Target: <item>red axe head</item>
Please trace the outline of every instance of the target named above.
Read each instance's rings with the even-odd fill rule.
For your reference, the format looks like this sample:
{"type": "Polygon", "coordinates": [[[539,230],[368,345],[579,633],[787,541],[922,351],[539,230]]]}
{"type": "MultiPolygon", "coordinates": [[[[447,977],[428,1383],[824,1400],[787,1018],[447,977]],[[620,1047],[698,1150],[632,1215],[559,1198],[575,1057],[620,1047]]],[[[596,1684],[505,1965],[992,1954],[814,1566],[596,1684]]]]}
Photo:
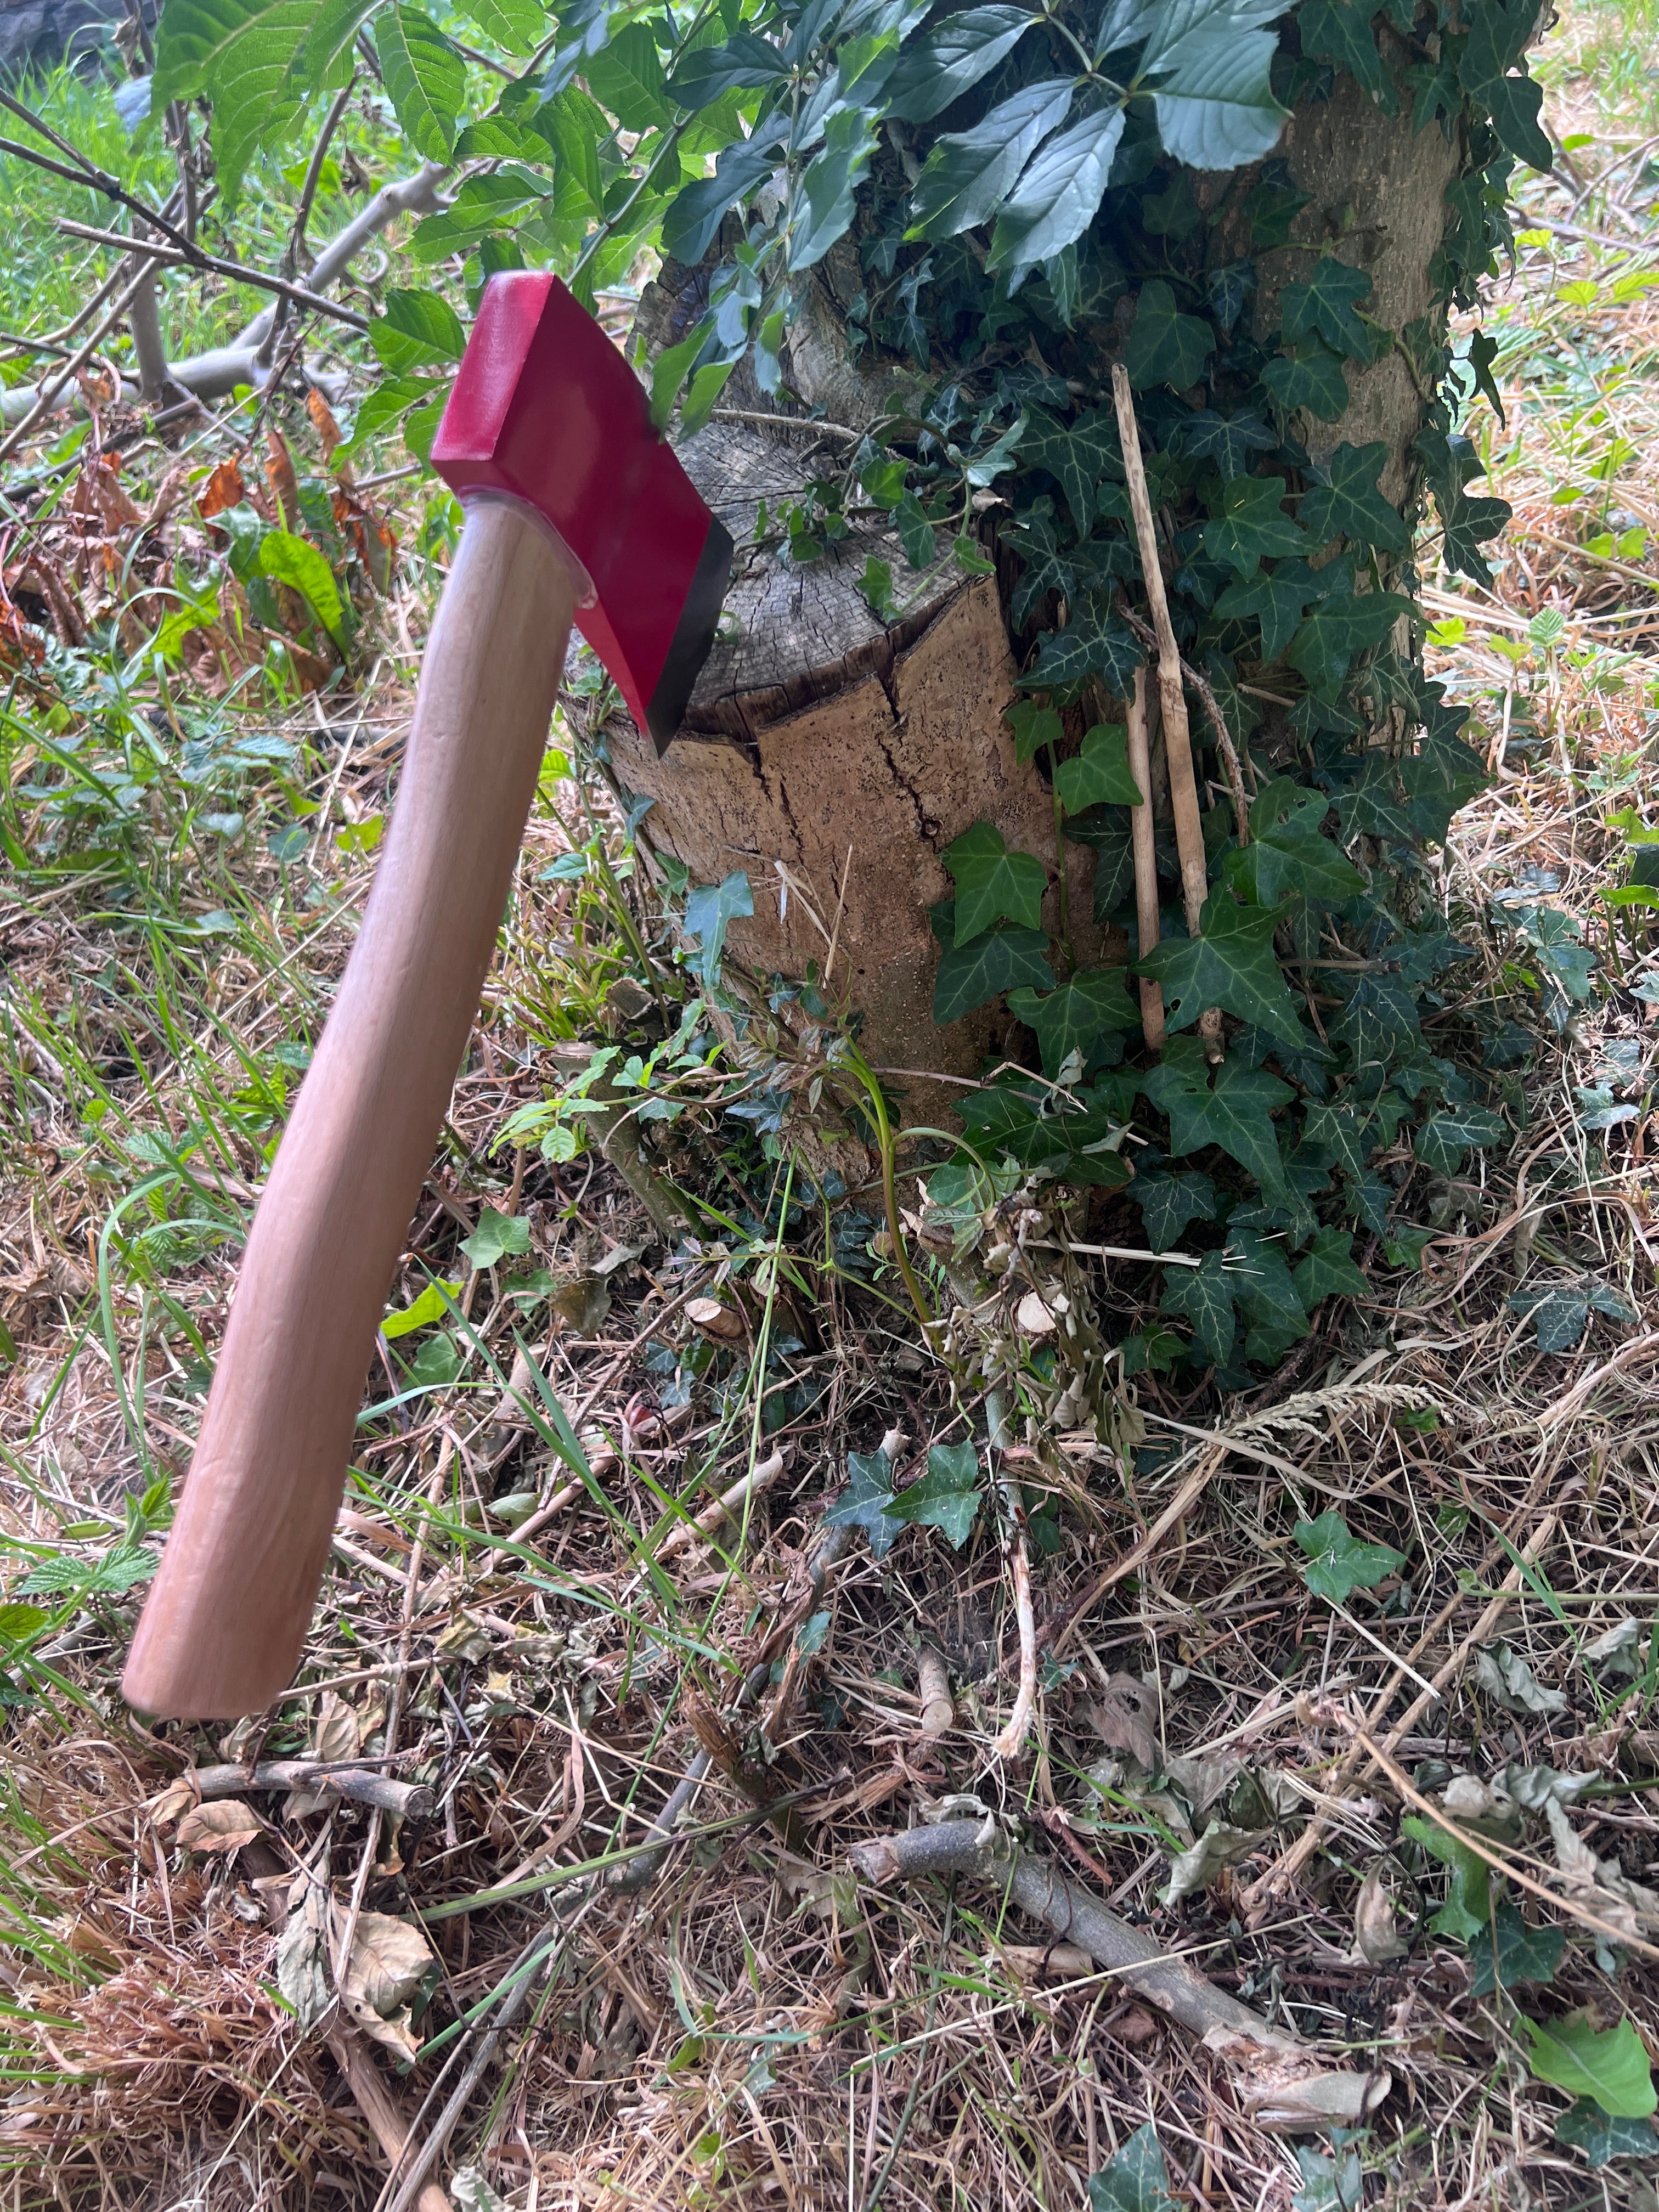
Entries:
{"type": "Polygon", "coordinates": [[[708,511],[667,443],[653,428],[645,392],[608,337],[555,276],[513,270],[490,279],[431,452],[432,465],[458,495],[504,494],[529,506],[549,525],[586,574],[591,590],[575,621],[622,691],[636,722],[663,751],[679,727],[691,690],[713,641],[733,551],[732,538],[708,511]]]}

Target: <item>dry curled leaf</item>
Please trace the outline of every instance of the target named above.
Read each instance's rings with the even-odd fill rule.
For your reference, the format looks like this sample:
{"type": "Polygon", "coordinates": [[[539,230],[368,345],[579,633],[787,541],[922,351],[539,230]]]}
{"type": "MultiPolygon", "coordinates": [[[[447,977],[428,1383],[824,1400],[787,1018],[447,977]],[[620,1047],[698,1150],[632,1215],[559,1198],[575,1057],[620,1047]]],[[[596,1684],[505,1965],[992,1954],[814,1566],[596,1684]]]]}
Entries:
{"type": "Polygon", "coordinates": [[[343,440],[343,434],[327,399],[321,391],[313,386],[307,391],[307,410],[317,432],[325,461],[331,459],[335,450],[343,440]]]}
{"type": "Polygon", "coordinates": [[[168,1784],[149,1802],[148,1808],[152,1820],[158,1829],[169,1826],[180,1819],[199,1802],[199,1794],[191,1771],[187,1771],[168,1784]]]}
{"type": "Polygon", "coordinates": [[[184,1816],[179,1825],[177,1841],[185,1849],[207,1854],[229,1854],[253,1842],[266,1831],[266,1823],[251,1806],[240,1800],[226,1799],[199,1804],[184,1816]]]}
{"type": "Polygon", "coordinates": [[[1354,1908],[1354,1929],[1357,1954],[1370,1965],[1382,1964],[1405,1955],[1409,1946],[1396,1934],[1395,1903],[1382,1880],[1381,1867],[1373,1867],[1364,1881],[1354,1908]]]}
{"type": "Polygon", "coordinates": [[[279,1940],[276,1957],[276,1979],[278,1991],[291,2006],[301,2033],[309,2033],[330,2009],[334,1994],[331,1979],[328,1930],[330,1904],[326,1887],[308,1874],[303,1874],[295,1886],[302,1893],[296,1897],[290,1892],[289,1917],[279,1940]]]}
{"type": "Polygon", "coordinates": [[[339,1984],[342,2004],[351,2017],[372,2039],[406,2057],[415,2057],[420,2045],[410,2031],[410,2004],[434,1959],[425,1937],[416,1927],[387,1915],[360,1912],[353,1932],[350,1953],[339,1984]]]}
{"type": "Polygon", "coordinates": [[[579,1339],[596,1334],[610,1311],[611,1298],[605,1280],[592,1273],[579,1276],[561,1285],[550,1300],[551,1310],[562,1330],[579,1339]]]}
{"type": "Polygon", "coordinates": [[[1089,1708],[1089,1719],[1097,1735],[1113,1749],[1124,1753],[1150,1773],[1158,1765],[1159,1751],[1153,1724],[1158,1703],[1153,1690],[1133,1675],[1120,1672],[1109,1676],[1100,1699],[1089,1708]]]}
{"type": "Polygon", "coordinates": [[[362,1743],[359,1716],[355,1708],[335,1692],[327,1691],[319,1699],[313,1725],[310,1757],[323,1761],[349,1760],[356,1756],[362,1743]]]}
{"type": "Polygon", "coordinates": [[[1204,2038],[1206,2046],[1224,2055],[1235,2070],[1235,2087],[1242,2106],[1256,2125],[1267,2131],[1289,2135],[1322,2132],[1334,2126],[1358,2126],[1379,2106],[1392,2089],[1392,2077],[1388,2072],[1323,2071],[1307,2054],[1263,2044],[1229,2030],[1213,2030],[1204,2038]]]}
{"type": "Polygon", "coordinates": [[[246,496],[246,489],[237,460],[233,457],[220,461],[212,471],[197,501],[198,510],[204,520],[209,520],[223,510],[240,504],[246,496]]]}

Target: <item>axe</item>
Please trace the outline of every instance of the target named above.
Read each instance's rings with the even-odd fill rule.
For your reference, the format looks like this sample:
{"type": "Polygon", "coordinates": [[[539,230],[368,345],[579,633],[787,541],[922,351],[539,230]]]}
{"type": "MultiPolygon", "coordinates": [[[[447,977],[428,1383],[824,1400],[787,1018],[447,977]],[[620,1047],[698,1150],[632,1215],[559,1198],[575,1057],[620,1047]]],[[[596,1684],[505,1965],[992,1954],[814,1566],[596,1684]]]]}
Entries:
{"type": "Polygon", "coordinates": [[[673,736],[714,637],[733,548],[649,419],[644,392],[600,327],[552,276],[517,270],[490,280],[434,445],[432,464],[465,503],[465,527],[427,644],[395,812],[359,934],[256,1211],[192,1465],[124,1674],[124,1695],[141,1712],[184,1718],[235,1717],[264,1710],[292,1681],[325,1561],[383,1306],[428,1168],[494,949],[574,623],[661,750],[673,736]]]}

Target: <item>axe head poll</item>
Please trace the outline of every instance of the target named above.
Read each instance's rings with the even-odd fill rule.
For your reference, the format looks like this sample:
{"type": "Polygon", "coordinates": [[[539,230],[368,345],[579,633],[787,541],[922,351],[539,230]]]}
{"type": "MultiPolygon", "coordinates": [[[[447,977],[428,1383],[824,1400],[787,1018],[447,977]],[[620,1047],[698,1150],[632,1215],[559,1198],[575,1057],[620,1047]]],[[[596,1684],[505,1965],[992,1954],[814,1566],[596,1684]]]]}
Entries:
{"type": "Polygon", "coordinates": [[[578,575],[576,624],[619,688],[637,726],[649,732],[660,754],[675,735],[714,636],[734,548],[729,534],[711,514],[665,439],[653,427],[645,391],[602,328],[554,275],[520,270],[490,278],[431,451],[432,465],[462,500],[506,496],[529,508],[556,537],[578,575]]]}

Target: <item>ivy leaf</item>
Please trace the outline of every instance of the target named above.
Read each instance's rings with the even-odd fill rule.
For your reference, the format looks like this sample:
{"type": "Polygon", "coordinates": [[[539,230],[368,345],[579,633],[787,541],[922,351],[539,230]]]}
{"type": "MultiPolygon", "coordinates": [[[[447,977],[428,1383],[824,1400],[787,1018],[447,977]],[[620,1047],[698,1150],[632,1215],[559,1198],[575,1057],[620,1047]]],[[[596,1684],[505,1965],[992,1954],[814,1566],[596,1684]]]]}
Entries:
{"type": "Polygon", "coordinates": [[[1255,574],[1261,558],[1297,557],[1310,549],[1307,533],[1282,507],[1287,482],[1282,477],[1244,477],[1226,483],[1222,491],[1220,513],[1202,526],[1205,553],[1231,566],[1238,576],[1246,580],[1255,574]]]}
{"type": "Polygon", "coordinates": [[[1070,598],[1075,590],[1075,570],[1068,551],[1059,547],[1053,515],[1033,508],[1004,528],[1003,538],[1020,554],[1023,568],[1010,605],[1014,623],[1023,623],[1051,592],[1070,598]]]}
{"type": "Polygon", "coordinates": [[[1213,460],[1224,479],[1247,475],[1261,453],[1275,449],[1279,442],[1277,434],[1253,410],[1226,416],[1211,409],[1197,410],[1181,424],[1179,434],[1181,452],[1193,460],[1213,460]]]}
{"type": "Polygon", "coordinates": [[[1462,1167],[1468,1148],[1486,1148],[1508,1135],[1508,1126],[1501,1115],[1481,1107],[1467,1104],[1446,1107],[1426,1121],[1416,1133],[1415,1148],[1418,1156],[1433,1170],[1448,1175],[1455,1174],[1462,1167]]]}
{"type": "Polygon", "coordinates": [[[1181,392],[1199,381],[1215,344],[1214,329],[1207,320],[1180,313],[1170,285],[1158,278],[1142,285],[1124,356],[1132,384],[1138,389],[1165,384],[1181,392]]]}
{"type": "Polygon", "coordinates": [[[1091,1046],[1104,1031],[1133,1029],[1141,1018],[1124,989],[1125,969],[1103,967],[1081,970],[1043,999],[1030,989],[1011,991],[1006,1000],[1010,1012],[1035,1031],[1041,1048],[1044,1073],[1056,1076],[1071,1053],[1091,1046]]]}
{"type": "Polygon", "coordinates": [[[398,2],[376,21],[377,45],[386,88],[405,138],[428,161],[449,161],[465,99],[465,64],[452,43],[427,15],[398,2]]]}
{"type": "Polygon", "coordinates": [[[918,573],[932,566],[938,547],[933,526],[928,520],[915,492],[907,490],[894,512],[893,520],[899,535],[906,562],[918,573]]]}
{"type": "Polygon", "coordinates": [[[732,920],[748,918],[753,915],[752,892],[745,872],[734,870],[720,884],[693,888],[688,897],[684,927],[686,936],[698,939],[700,949],[694,966],[706,990],[713,990],[717,984],[727,927],[732,920]]]}
{"type": "Polygon", "coordinates": [[[1044,143],[1036,153],[998,218],[986,269],[1008,269],[1011,282],[1030,268],[1051,258],[1081,236],[1091,222],[1103,197],[1115,152],[1125,125],[1121,107],[1109,107],[1096,112],[1044,143]]]}
{"type": "Polygon", "coordinates": [[[892,1468],[887,1452],[879,1449],[869,1455],[848,1453],[848,1486],[839,1499],[823,1515],[826,1524],[866,1528],[872,1556],[879,1561],[890,1553],[904,1524],[893,1511],[892,1468]]]}
{"type": "Polygon", "coordinates": [[[1572,1350],[1579,1344],[1588,1326],[1590,1305],[1582,1288],[1572,1286],[1553,1286],[1547,1289],[1521,1291],[1512,1295],[1505,1301],[1510,1310],[1531,1317],[1539,1349],[1554,1355],[1572,1350]]]}
{"type": "Polygon", "coordinates": [[[1106,921],[1125,901],[1133,886],[1133,856],[1130,825],[1122,810],[1099,808],[1067,818],[1064,827],[1067,839],[1087,847],[1095,853],[1093,883],[1093,916],[1097,922],[1106,921]]]}
{"type": "Polygon", "coordinates": [[[1272,1111],[1295,1096],[1291,1087],[1263,1069],[1251,1069],[1230,1058],[1217,1071],[1211,1088],[1202,1048],[1196,1039],[1174,1038],[1166,1046],[1164,1060],[1142,1078],[1141,1091],[1170,1121],[1170,1153],[1176,1157],[1213,1145],[1226,1152],[1269,1190],[1277,1194],[1285,1188],[1272,1111]]]}
{"type": "Polygon", "coordinates": [[[1299,517],[1316,541],[1322,544],[1341,536],[1355,543],[1395,552],[1404,551],[1409,535],[1401,519],[1376,488],[1381,469],[1389,454],[1386,444],[1379,440],[1359,448],[1346,441],[1336,447],[1326,464],[1331,480],[1329,486],[1312,486],[1304,494],[1299,517]]]}
{"type": "Polygon", "coordinates": [[[1285,285],[1281,301],[1283,336],[1294,342],[1317,334],[1336,354],[1365,362],[1370,361],[1370,335],[1356,311],[1358,301],[1370,298],[1374,289],[1371,276],[1328,254],[1320,257],[1309,279],[1285,285]]]}
{"type": "Polygon", "coordinates": [[[1038,659],[1019,680],[1022,688],[1063,692],[1096,675],[1109,696],[1125,696],[1133,683],[1135,672],[1146,663],[1145,649],[1126,623],[1117,616],[1103,593],[1090,592],[1073,610],[1071,621],[1064,630],[1045,633],[1040,640],[1038,659]]]}
{"type": "Polygon", "coordinates": [[[1359,1297],[1369,1294],[1369,1280],[1352,1259],[1352,1236],[1334,1227],[1322,1227],[1316,1232],[1306,1255],[1292,1273],[1296,1289],[1305,1312],[1310,1312],[1328,1296],[1359,1297]]]}
{"type": "Polygon", "coordinates": [[[1602,2112],[1614,2118],[1639,2118],[1651,2115],[1658,2106],[1647,2051],[1627,2015],[1612,2029],[1599,2031],[1587,2011],[1553,2021],[1546,2027],[1523,2016],[1519,2021],[1531,2044],[1529,2063],[1534,2076],[1576,2097],[1591,2099],[1602,2112]]]}
{"type": "Polygon", "coordinates": [[[1279,406],[1288,414],[1304,409],[1323,421],[1336,422],[1349,404],[1349,394],[1340,356],[1326,344],[1321,337],[1314,336],[1301,340],[1289,354],[1281,353],[1267,361],[1261,370],[1261,379],[1279,406]]]}
{"type": "Polygon", "coordinates": [[[1127,2138],[1104,2168],[1088,2178],[1088,2212],[1181,2212],[1170,2193],[1167,2166],[1152,2124],[1148,2122],[1127,2138]]]}
{"type": "Polygon", "coordinates": [[[1283,12],[1282,0],[1165,0],[1152,12],[1152,27],[1139,64],[1139,79],[1156,84],[1153,98],[1162,148],[1173,159],[1204,171],[1231,170],[1260,160],[1276,145],[1288,117],[1270,90],[1270,73],[1277,44],[1276,33],[1269,27],[1283,12]]]}
{"type": "Polygon", "coordinates": [[[1252,1328],[1245,1351],[1250,1358],[1276,1359],[1285,1346],[1310,1334],[1305,1312],[1280,1244],[1249,1228],[1237,1228],[1231,1231],[1224,1252],[1240,1313],[1252,1328]]]}
{"type": "Polygon", "coordinates": [[[1230,584],[1215,602],[1215,612],[1231,620],[1256,620],[1260,628],[1263,661],[1276,661],[1301,624],[1303,613],[1316,594],[1311,571],[1304,561],[1287,561],[1230,584]]]}
{"type": "Polygon", "coordinates": [[[1540,125],[1541,88],[1526,75],[1523,54],[1534,20],[1524,13],[1524,0],[1512,9],[1498,0],[1491,0],[1470,15],[1468,43],[1457,68],[1460,85],[1475,107],[1490,114],[1492,129],[1507,151],[1540,173],[1547,173],[1553,164],[1553,149],[1540,125]],[[1510,72],[1519,63],[1520,74],[1510,72]]]}
{"type": "Polygon", "coordinates": [[[1297,15],[1304,53],[1310,58],[1329,59],[1346,70],[1387,113],[1395,112],[1395,98],[1371,27],[1372,11],[1368,0],[1304,0],[1297,15]]]}
{"type": "Polygon", "coordinates": [[[1407,1815],[1400,1822],[1401,1832],[1420,1844],[1449,1869],[1447,1900],[1429,1922],[1431,1931],[1468,1943],[1490,1923],[1490,1869],[1486,1862],[1436,1823],[1416,1815],[1407,1815]]]}
{"type": "Polygon", "coordinates": [[[1043,931],[1002,924],[963,945],[947,945],[942,951],[936,979],[933,1011],[934,1023],[943,1027],[1014,988],[1053,990],[1055,980],[1048,957],[1048,940],[1043,931]]]}
{"type": "Polygon", "coordinates": [[[1019,702],[1005,710],[1005,717],[1014,734],[1016,763],[1022,766],[1029,763],[1042,749],[1058,745],[1063,735],[1062,718],[1051,708],[1039,708],[1032,702],[1019,702]]]}
{"type": "Polygon", "coordinates": [[[1192,1324],[1194,1345],[1214,1366],[1227,1363],[1236,1334],[1233,1290],[1220,1251],[1206,1253],[1198,1268],[1167,1268],[1158,1311],[1180,1316],[1192,1324]]]}
{"type": "Polygon", "coordinates": [[[876,143],[873,117],[863,109],[846,106],[831,114],[825,126],[823,145],[806,166],[793,203],[787,250],[788,270],[796,274],[815,266],[846,232],[851,222],[857,188],[863,178],[876,143]]]}
{"type": "Polygon", "coordinates": [[[1478,548],[1498,535],[1511,518],[1509,502],[1494,497],[1471,498],[1464,489],[1470,479],[1486,471],[1479,453],[1466,436],[1431,428],[1420,433],[1414,441],[1414,449],[1425,461],[1443,532],[1443,556],[1448,568],[1488,586],[1492,574],[1478,548]]]}
{"type": "Polygon", "coordinates": [[[1310,805],[1254,836],[1245,857],[1254,861],[1255,894],[1263,905],[1276,905],[1286,896],[1342,903],[1364,891],[1366,881],[1334,842],[1322,835],[1318,825],[1327,809],[1322,795],[1310,805]]]}
{"type": "Polygon", "coordinates": [[[896,1497],[886,1510],[892,1518],[912,1524],[939,1527],[955,1549],[960,1550],[970,1534],[982,1498],[977,1449],[970,1442],[953,1446],[933,1446],[927,1454],[927,1468],[921,1479],[896,1497]]]}
{"type": "Polygon", "coordinates": [[[1310,1562],[1303,1571],[1310,1592],[1336,1605],[1345,1602],[1355,1589],[1370,1589],[1405,1565],[1405,1555],[1391,1547],[1355,1540],[1341,1514],[1331,1510],[1311,1520],[1298,1521],[1292,1530],[1294,1539],[1310,1562]]]}
{"type": "Polygon", "coordinates": [[[668,123],[670,112],[663,73],[655,40],[647,24],[636,22],[611,33],[603,46],[584,62],[583,71],[590,92],[626,131],[639,132],[668,123]]]}
{"type": "Polygon", "coordinates": [[[1066,426],[1039,409],[1032,409],[1020,450],[1023,460],[1053,477],[1062,490],[1080,537],[1088,532],[1097,511],[1095,490],[1103,479],[1122,477],[1122,461],[1115,422],[1105,409],[1083,415],[1066,426]]]}
{"type": "Polygon", "coordinates": [[[1591,2170],[1598,2170],[1619,2157],[1650,2156],[1659,2153],[1659,2142],[1650,2119],[1611,2117],[1605,2115],[1593,2100],[1581,2099],[1557,2119],[1555,2132],[1556,2142],[1583,2150],[1591,2170]]]}
{"type": "Polygon", "coordinates": [[[1318,696],[1334,700],[1355,654],[1381,644],[1402,617],[1409,618],[1415,611],[1413,603],[1400,594],[1376,591],[1324,601],[1309,614],[1288,651],[1288,660],[1318,696]]]}
{"type": "Polygon", "coordinates": [[[1401,762],[1401,773],[1413,828],[1424,844],[1442,843],[1453,816],[1491,781],[1484,762],[1473,749],[1454,738],[1431,732],[1424,736],[1417,752],[1401,762]]]}
{"type": "MultiPolygon", "coordinates": [[[[1548,1984],[1553,1981],[1565,1945],[1565,1931],[1554,1925],[1528,1926],[1513,1902],[1505,1899],[1496,1905],[1492,1923],[1469,1940],[1469,1957],[1475,1972],[1470,1992],[1473,1996],[1492,1996],[1500,1985],[1506,1990],[1525,1983],[1548,1984]]],[[[1650,2148],[1659,2148],[1650,2129],[1647,2130],[1650,2148]]]]}
{"type": "Polygon", "coordinates": [[[526,1254],[530,1248],[530,1222],[523,1216],[506,1216],[488,1206],[483,1209],[477,1228],[459,1246],[475,1269],[482,1271],[497,1265],[503,1257],[526,1254]]]}
{"type": "Polygon", "coordinates": [[[1334,794],[1344,841],[1350,842],[1357,836],[1366,835],[1390,842],[1409,844],[1413,838],[1413,823],[1399,794],[1398,765],[1382,752],[1369,751],[1352,782],[1334,794]]]}
{"type": "Polygon", "coordinates": [[[955,945],[961,948],[996,921],[1006,918],[1033,931],[1039,927],[1041,903],[1048,879],[1044,866],[1030,854],[1008,850],[1000,830],[981,820],[947,847],[941,858],[956,883],[955,945]]]}
{"type": "Polygon", "coordinates": [[[934,143],[912,191],[909,239],[942,240],[989,222],[1038,144],[1063,123],[1073,100],[1071,83],[1054,78],[1026,87],[1001,103],[969,131],[942,136],[934,143]]]}
{"type": "Polygon", "coordinates": [[[1402,1057],[1407,1057],[1421,1039],[1414,993],[1396,977],[1379,975],[1361,976],[1352,985],[1343,1012],[1327,1026],[1331,1040],[1347,1048],[1355,1070],[1388,1068],[1402,1057]]]}
{"type": "Polygon", "coordinates": [[[904,48],[886,89],[890,112],[899,120],[918,123],[931,120],[997,65],[1038,18],[1023,7],[999,4],[981,6],[949,17],[904,48]]]}
{"type": "Polygon", "coordinates": [[[1127,757],[1127,731],[1121,724],[1097,724],[1085,733],[1079,757],[1060,763],[1055,773],[1055,791],[1066,814],[1075,814],[1097,803],[1141,805],[1145,800],[1131,774],[1127,757]]]}
{"type": "Polygon", "coordinates": [[[1154,977],[1163,987],[1170,1029],[1190,1026],[1207,1007],[1218,1006],[1299,1049],[1305,1036],[1273,948],[1273,934],[1286,909],[1246,908],[1220,891],[1206,902],[1197,938],[1165,940],[1140,957],[1135,972],[1154,977]]]}
{"type": "Polygon", "coordinates": [[[1170,1249],[1194,1219],[1212,1220],[1216,1218],[1215,1186],[1210,1177],[1194,1170],[1171,1173],[1163,1167],[1139,1169],[1127,1194],[1141,1207],[1144,1231],[1152,1250],[1161,1253],[1170,1249]]]}

